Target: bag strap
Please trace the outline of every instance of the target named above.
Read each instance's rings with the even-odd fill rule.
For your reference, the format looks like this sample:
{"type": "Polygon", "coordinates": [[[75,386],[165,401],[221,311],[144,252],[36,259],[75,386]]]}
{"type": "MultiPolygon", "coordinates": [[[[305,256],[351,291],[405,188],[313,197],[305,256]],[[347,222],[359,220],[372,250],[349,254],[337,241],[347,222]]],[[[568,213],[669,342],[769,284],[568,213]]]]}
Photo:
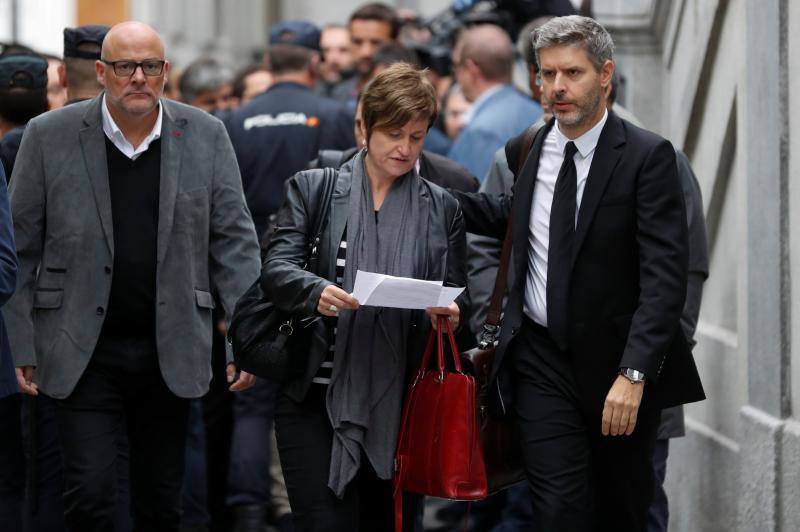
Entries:
{"type": "MultiPolygon", "coordinates": [[[[490,304],[485,322],[480,344],[481,348],[485,349],[494,343],[500,324],[502,313],[502,304],[507,286],[507,278],[513,239],[513,217],[510,216],[508,222],[502,246],[500,260],[495,281],[494,289],[490,300],[490,304]]],[[[523,133],[522,142],[522,147],[519,151],[516,170],[516,178],[519,179],[522,170],[529,156],[536,137],[544,128],[531,126],[523,133]]]]}
{"type": "MultiPolygon", "coordinates": [[[[328,167],[321,170],[323,183],[322,191],[315,210],[314,223],[312,237],[309,242],[309,257],[314,257],[316,256],[322,233],[328,220],[328,214],[330,210],[331,201],[338,178],[338,170],[328,167]]],[[[310,263],[310,258],[306,264],[310,263]]]]}
{"type": "Polygon", "coordinates": [[[317,207],[313,234],[315,240],[318,240],[326,224],[330,208],[331,200],[336,184],[338,173],[334,168],[327,167],[322,170],[323,174],[321,177],[324,181],[323,188],[317,207]]]}

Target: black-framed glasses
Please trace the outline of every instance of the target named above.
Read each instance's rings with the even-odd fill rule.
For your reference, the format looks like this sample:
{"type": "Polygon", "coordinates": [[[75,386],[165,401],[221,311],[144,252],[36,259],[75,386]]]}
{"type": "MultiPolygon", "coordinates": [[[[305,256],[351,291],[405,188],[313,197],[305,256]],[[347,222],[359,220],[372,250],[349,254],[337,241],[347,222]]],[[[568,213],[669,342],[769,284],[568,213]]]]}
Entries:
{"type": "Polygon", "coordinates": [[[139,62],[128,60],[109,61],[101,59],[102,62],[112,66],[115,74],[120,77],[129,77],[133,75],[137,68],[141,67],[143,73],[147,76],[158,76],[162,74],[166,61],[155,59],[149,59],[139,62]]]}

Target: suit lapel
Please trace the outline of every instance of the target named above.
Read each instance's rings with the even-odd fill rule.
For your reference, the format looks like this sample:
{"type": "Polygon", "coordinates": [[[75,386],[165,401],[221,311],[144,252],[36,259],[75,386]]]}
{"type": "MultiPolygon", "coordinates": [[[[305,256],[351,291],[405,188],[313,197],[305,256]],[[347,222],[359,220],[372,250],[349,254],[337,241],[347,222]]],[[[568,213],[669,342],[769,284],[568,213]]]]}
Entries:
{"type": "Polygon", "coordinates": [[[622,147],[625,143],[625,135],[622,123],[614,113],[609,111],[607,120],[599,138],[594,154],[585,186],[578,215],[572,258],[573,264],[584,241],[600,200],[612,175],[622,152],[622,147]]]}
{"type": "MultiPolygon", "coordinates": [[[[513,261],[516,273],[522,274],[527,271],[525,264],[527,257],[529,224],[532,208],[533,193],[536,180],[541,152],[545,138],[555,122],[551,120],[537,135],[528,158],[515,182],[512,210],[513,228],[513,261]]],[[[514,161],[509,164],[516,164],[514,161]]]]}
{"type": "Polygon", "coordinates": [[[161,103],[163,110],[161,138],[161,152],[159,198],[159,210],[157,248],[157,257],[159,262],[163,261],[168,245],[174,218],[174,210],[178,187],[181,160],[187,141],[185,129],[187,124],[187,119],[174,116],[174,111],[165,99],[161,99],[161,103]]]}
{"type": "Polygon", "coordinates": [[[87,173],[92,186],[97,207],[103,230],[109,250],[112,256],[114,252],[113,233],[113,225],[108,168],[106,153],[105,135],[102,124],[102,94],[95,98],[84,116],[84,126],[79,133],[80,142],[87,173]]]}

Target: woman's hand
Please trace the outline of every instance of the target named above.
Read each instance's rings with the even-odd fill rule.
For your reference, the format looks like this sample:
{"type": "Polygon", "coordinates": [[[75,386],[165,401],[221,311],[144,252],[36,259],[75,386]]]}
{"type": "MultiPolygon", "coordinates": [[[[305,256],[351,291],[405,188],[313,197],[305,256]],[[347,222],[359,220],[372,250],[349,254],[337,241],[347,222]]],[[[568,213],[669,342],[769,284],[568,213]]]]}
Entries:
{"type": "Polygon", "coordinates": [[[335,285],[331,284],[326,287],[323,291],[318,302],[317,309],[320,314],[330,317],[336,317],[339,311],[344,309],[355,310],[359,308],[360,304],[355,298],[342,289],[335,285]]]}
{"type": "Polygon", "coordinates": [[[460,310],[457,304],[454,302],[446,307],[428,307],[425,312],[431,317],[432,326],[436,330],[437,326],[438,316],[445,315],[450,319],[453,330],[458,328],[460,321],[460,310]]]}

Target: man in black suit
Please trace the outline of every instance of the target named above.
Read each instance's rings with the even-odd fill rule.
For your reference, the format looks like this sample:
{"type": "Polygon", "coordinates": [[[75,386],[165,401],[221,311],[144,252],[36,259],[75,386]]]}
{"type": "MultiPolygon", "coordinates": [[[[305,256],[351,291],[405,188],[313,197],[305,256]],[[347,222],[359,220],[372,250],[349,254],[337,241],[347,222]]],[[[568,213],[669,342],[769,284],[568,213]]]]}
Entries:
{"type": "MultiPolygon", "coordinates": [[[[663,138],[627,123],[606,110],[604,93],[614,71],[612,40],[604,28],[590,18],[570,16],[553,19],[532,33],[545,97],[552,103],[555,119],[539,132],[510,197],[452,192],[461,202],[469,231],[502,239],[508,221],[513,227],[513,245],[505,313],[490,384],[499,411],[512,414],[519,424],[537,531],[645,531],[648,506],[653,493],[652,451],[661,408],[705,398],[688,346],[678,326],[686,292],[687,264],[686,218],[673,147],[663,138]]],[[[520,139],[510,141],[509,161],[520,139]]]]}

